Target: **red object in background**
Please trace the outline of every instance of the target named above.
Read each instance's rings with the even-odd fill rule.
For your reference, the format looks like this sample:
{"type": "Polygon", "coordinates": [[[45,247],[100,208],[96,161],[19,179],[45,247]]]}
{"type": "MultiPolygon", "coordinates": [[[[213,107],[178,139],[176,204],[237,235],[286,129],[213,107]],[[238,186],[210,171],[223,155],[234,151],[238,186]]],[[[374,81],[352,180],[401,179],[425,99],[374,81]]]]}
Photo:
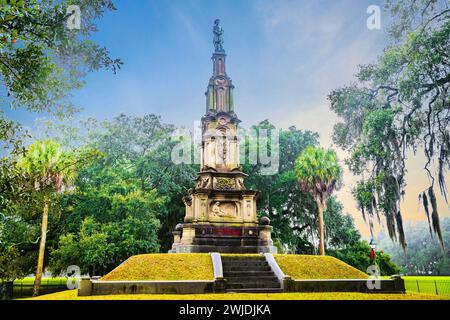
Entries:
{"type": "Polygon", "coordinates": [[[373,261],[376,259],[376,254],[373,248],[371,248],[369,258],[370,256],[370,260],[373,261]]]}

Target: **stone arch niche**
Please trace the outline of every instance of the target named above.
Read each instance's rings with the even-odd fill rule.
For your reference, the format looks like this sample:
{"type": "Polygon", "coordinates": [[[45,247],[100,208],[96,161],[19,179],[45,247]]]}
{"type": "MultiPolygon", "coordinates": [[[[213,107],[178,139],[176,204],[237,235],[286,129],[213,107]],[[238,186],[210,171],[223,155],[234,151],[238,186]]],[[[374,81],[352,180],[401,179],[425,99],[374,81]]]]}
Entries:
{"type": "Polygon", "coordinates": [[[222,111],[225,109],[225,102],[226,104],[225,97],[225,93],[226,91],[224,87],[220,87],[216,89],[217,99],[217,110],[222,111]]]}
{"type": "Polygon", "coordinates": [[[217,218],[238,219],[240,215],[239,204],[233,201],[229,201],[217,200],[213,199],[210,203],[209,208],[209,217],[215,219],[213,218],[217,218]]]}

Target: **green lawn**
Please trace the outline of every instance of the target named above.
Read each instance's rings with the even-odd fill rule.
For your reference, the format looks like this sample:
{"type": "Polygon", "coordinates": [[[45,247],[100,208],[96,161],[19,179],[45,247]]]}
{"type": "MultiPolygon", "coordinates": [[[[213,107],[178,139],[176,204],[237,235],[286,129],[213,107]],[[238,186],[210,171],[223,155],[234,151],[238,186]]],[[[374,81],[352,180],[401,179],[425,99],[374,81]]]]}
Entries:
{"type": "Polygon", "coordinates": [[[412,280],[430,280],[435,281],[433,280],[446,281],[450,281],[450,276],[402,276],[402,278],[409,281],[412,280]]]}
{"type": "Polygon", "coordinates": [[[77,297],[77,290],[69,290],[29,299],[34,300],[445,300],[445,297],[427,294],[410,293],[404,294],[379,294],[331,292],[321,293],[241,293],[207,294],[189,294],[183,295],[165,294],[145,294],[123,295],[111,295],[97,296],[77,297]]]}
{"type": "MultiPolygon", "coordinates": [[[[68,278],[62,277],[55,277],[53,278],[42,278],[41,283],[41,285],[45,286],[46,285],[57,285],[62,284],[63,286],[66,282],[68,278]]],[[[19,285],[34,285],[34,277],[26,277],[22,279],[18,279],[14,280],[14,284],[15,286],[19,285]]]]}
{"type": "Polygon", "coordinates": [[[440,295],[450,297],[450,276],[406,276],[402,277],[405,281],[405,287],[408,292],[428,293],[440,295]]]}

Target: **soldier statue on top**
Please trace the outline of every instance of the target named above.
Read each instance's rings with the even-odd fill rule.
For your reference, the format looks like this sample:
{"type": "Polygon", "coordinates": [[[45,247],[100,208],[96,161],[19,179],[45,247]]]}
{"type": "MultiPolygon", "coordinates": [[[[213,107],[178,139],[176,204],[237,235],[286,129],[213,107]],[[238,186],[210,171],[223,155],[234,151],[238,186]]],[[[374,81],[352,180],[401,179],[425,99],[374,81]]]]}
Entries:
{"type": "Polygon", "coordinates": [[[214,21],[213,34],[214,32],[214,36],[213,43],[214,41],[215,52],[219,52],[222,53],[224,52],[223,45],[223,34],[224,32],[221,26],[220,25],[220,21],[221,20],[217,19],[214,21]]]}

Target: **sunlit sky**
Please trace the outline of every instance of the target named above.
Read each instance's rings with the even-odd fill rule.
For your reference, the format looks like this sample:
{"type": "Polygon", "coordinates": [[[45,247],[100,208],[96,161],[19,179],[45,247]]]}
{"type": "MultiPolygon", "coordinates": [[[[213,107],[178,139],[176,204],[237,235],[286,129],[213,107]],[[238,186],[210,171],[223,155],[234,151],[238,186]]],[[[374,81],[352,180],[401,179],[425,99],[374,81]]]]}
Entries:
{"type": "MultiPolygon", "coordinates": [[[[83,89],[75,93],[74,103],[84,108],[80,116],[108,119],[121,113],[137,116],[152,113],[161,115],[164,122],[191,128],[205,111],[205,89],[212,71],[211,56],[213,48],[211,31],[214,19],[219,18],[224,29],[224,47],[227,53],[227,71],[235,86],[235,109],[245,128],[267,118],[279,128],[287,128],[291,125],[320,132],[322,146],[331,147],[331,132],[336,119],[330,109],[326,97],[330,91],[353,81],[357,65],[374,62],[388,42],[386,28],[389,19],[386,13],[381,14],[381,30],[370,30],[366,27],[367,7],[374,4],[384,8],[381,0],[302,1],[298,0],[121,0],[115,2],[118,10],[105,16],[98,24],[99,30],[94,39],[109,49],[113,57],[120,57],[125,64],[117,76],[105,71],[90,74],[83,89]]],[[[420,161],[409,160],[408,189],[402,208],[406,220],[425,220],[425,215],[418,207],[417,194],[428,186],[420,161]]],[[[346,210],[354,216],[356,224],[364,236],[368,237],[368,230],[355,206],[350,193],[353,177],[347,173],[344,180],[345,186],[337,193],[346,210]]],[[[9,116],[33,128],[34,119],[46,116],[17,110],[8,112],[9,116]]],[[[450,216],[450,211],[440,198],[440,216],[450,216]]],[[[339,152],[341,159],[346,154],[339,152]]]]}

